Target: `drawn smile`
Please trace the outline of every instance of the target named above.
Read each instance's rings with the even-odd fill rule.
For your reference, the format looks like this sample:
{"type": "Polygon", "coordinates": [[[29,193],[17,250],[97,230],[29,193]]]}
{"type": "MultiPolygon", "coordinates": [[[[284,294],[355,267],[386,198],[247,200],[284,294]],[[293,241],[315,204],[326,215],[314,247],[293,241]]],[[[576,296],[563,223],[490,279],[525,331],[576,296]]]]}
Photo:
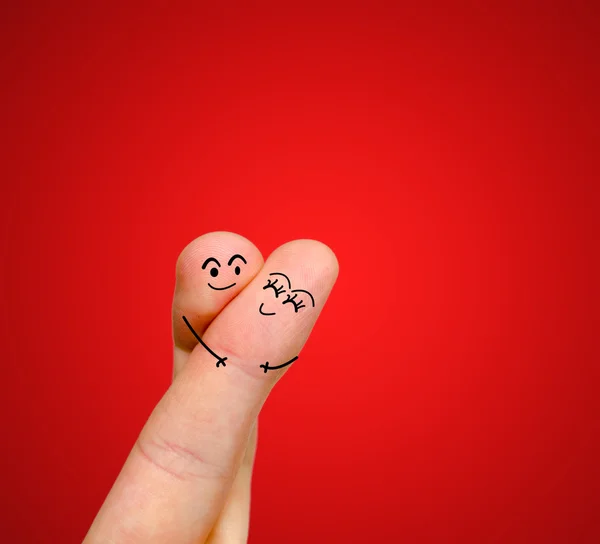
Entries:
{"type": "Polygon", "coordinates": [[[262,309],[264,305],[264,303],[261,303],[259,310],[260,314],[267,316],[277,315],[276,314],[275,312],[271,313],[266,313],[262,311],[262,309]]]}
{"type": "Polygon", "coordinates": [[[232,283],[231,285],[224,287],[215,287],[208,283],[208,286],[212,288],[214,290],[225,290],[230,288],[236,285],[236,283],[232,283]]]}

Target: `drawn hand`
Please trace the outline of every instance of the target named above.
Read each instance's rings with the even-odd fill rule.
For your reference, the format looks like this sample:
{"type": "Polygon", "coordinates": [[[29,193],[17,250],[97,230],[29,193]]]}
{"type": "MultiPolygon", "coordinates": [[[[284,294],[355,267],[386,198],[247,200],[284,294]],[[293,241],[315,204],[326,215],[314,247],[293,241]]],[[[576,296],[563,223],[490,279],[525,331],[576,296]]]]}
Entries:
{"type": "Polygon", "coordinates": [[[118,477],[85,538],[84,543],[200,543],[223,544],[245,542],[248,534],[251,478],[257,440],[257,417],[270,391],[292,364],[281,365],[295,359],[307,339],[337,277],[337,261],[331,250],[319,242],[299,240],[285,244],[275,251],[264,264],[259,250],[247,240],[233,233],[217,232],[201,236],[185,248],[177,261],[175,294],[173,304],[174,380],[144,426],[118,477]],[[291,280],[312,293],[317,304],[298,309],[262,289],[271,271],[285,271],[291,280]],[[193,328],[216,354],[216,358],[197,341],[182,317],[187,316],[193,328]],[[258,311],[257,300],[266,295],[270,310],[266,316],[258,311]]]}
{"type": "Polygon", "coordinates": [[[296,357],[294,357],[288,361],[279,365],[274,366],[270,366],[268,361],[264,364],[258,365],[261,366],[259,367],[264,369],[264,373],[267,373],[267,371],[272,370],[278,370],[294,362],[298,359],[297,355],[296,357]]]}
{"type": "Polygon", "coordinates": [[[216,364],[217,369],[220,365],[223,365],[225,368],[226,364],[225,362],[227,359],[227,357],[223,357],[225,358],[219,358],[216,363],[216,364]]]}

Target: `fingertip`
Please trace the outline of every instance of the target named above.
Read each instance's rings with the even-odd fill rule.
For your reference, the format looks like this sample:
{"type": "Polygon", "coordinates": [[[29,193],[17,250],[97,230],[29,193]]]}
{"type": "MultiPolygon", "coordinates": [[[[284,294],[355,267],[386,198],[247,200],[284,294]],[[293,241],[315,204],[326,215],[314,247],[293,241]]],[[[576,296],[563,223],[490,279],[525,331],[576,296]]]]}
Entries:
{"type": "Polygon", "coordinates": [[[339,262],[335,253],[329,246],[322,242],[314,239],[298,239],[286,243],[277,248],[269,258],[275,256],[277,261],[283,266],[289,265],[296,269],[300,267],[304,269],[304,273],[311,282],[318,280],[317,284],[322,282],[334,284],[339,274],[339,262]]]}
{"type": "MultiPolygon", "coordinates": [[[[188,352],[196,345],[197,340],[181,318],[186,315],[196,334],[201,335],[218,313],[234,298],[241,292],[260,271],[264,263],[262,255],[256,246],[240,234],[224,231],[205,233],[191,242],[183,249],[176,262],[176,283],[173,301],[173,335],[175,346],[188,352]]],[[[176,360],[175,365],[177,373],[181,363],[176,360]]]]}
{"type": "Polygon", "coordinates": [[[181,252],[176,262],[176,277],[178,281],[184,281],[202,270],[202,266],[207,258],[213,257],[218,260],[227,263],[231,257],[237,253],[243,257],[247,264],[258,271],[264,262],[262,255],[256,246],[246,238],[236,233],[225,231],[214,231],[200,236],[189,243],[181,252]]]}

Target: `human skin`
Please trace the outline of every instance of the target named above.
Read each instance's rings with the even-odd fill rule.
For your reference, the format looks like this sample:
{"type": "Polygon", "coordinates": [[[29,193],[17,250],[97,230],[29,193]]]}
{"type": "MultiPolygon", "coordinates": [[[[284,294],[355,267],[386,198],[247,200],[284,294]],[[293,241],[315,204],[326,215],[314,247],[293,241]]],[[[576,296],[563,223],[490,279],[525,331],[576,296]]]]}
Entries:
{"type": "MultiPolygon", "coordinates": [[[[302,358],[283,368],[266,372],[259,366],[267,361],[272,365],[291,360],[300,353],[338,276],[338,260],[328,246],[313,240],[298,240],[287,243],[275,250],[265,262],[258,249],[242,236],[226,232],[214,232],[199,237],[184,249],[176,263],[176,284],[173,303],[174,380],[148,419],[83,543],[200,543],[223,544],[246,542],[248,534],[251,476],[257,441],[257,417],[272,388],[291,367],[302,363],[302,358]],[[262,316],[258,309],[267,299],[265,287],[272,272],[284,272],[295,285],[311,292],[315,302],[295,311],[293,303],[276,306],[276,316],[262,316]],[[215,357],[199,343],[184,320],[184,315],[202,341],[227,362],[217,367],[215,357]],[[242,255],[246,263],[238,259],[227,265],[233,255],[242,255]],[[214,288],[233,285],[220,291],[214,288]]],[[[271,309],[280,301],[270,298],[271,309]]]]}

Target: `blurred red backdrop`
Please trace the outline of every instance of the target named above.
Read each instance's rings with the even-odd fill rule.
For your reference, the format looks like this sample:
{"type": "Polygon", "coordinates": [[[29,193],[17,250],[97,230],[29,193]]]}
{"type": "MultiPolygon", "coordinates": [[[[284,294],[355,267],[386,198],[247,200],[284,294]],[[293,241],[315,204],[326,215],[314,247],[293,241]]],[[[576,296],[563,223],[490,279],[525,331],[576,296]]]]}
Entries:
{"type": "Polygon", "coordinates": [[[465,3],[378,6],[367,2],[337,8],[221,6],[186,8],[26,4],[1,9],[2,106],[1,293],[2,313],[2,542],[73,543],[82,539],[147,416],[171,379],[170,309],[176,256],[190,240],[210,230],[231,230],[247,236],[267,255],[281,243],[301,236],[322,240],[336,250],[341,266],[339,281],[298,364],[278,386],[262,411],[252,510],[250,543],[362,542],[595,543],[600,541],[599,405],[597,263],[599,18],[592,3],[503,3],[494,8],[465,3]]]}

